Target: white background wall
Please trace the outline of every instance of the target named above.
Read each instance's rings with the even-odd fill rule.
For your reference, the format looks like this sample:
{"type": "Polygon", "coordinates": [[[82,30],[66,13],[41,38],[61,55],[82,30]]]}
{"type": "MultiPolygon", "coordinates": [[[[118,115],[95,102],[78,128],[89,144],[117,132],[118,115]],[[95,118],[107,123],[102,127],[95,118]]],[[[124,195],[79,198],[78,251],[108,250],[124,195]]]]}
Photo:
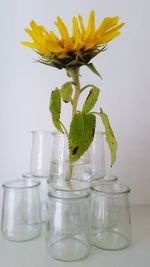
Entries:
{"type": "MultiPolygon", "coordinates": [[[[80,14],[87,18],[88,14],[91,9],[95,9],[96,12],[97,24],[106,16],[120,15],[121,21],[127,23],[122,30],[122,35],[114,40],[109,46],[109,50],[94,60],[96,66],[101,72],[103,76],[103,82],[83,67],[81,70],[82,78],[82,84],[93,83],[102,88],[101,98],[98,106],[101,105],[110,118],[117,137],[119,147],[118,154],[118,159],[114,169],[117,175],[122,181],[130,186],[132,190],[131,201],[135,203],[150,203],[150,87],[150,35],[149,31],[150,21],[150,0],[107,0],[103,1],[97,0],[63,0],[59,1],[43,0],[6,0],[0,2],[0,23],[1,27],[0,34],[0,109],[0,184],[8,179],[20,177],[22,173],[29,169],[31,141],[30,130],[44,130],[48,129],[52,130],[52,125],[48,110],[50,90],[66,81],[66,76],[64,71],[60,71],[37,63],[33,63],[33,59],[37,58],[37,55],[30,49],[21,46],[20,41],[29,39],[23,29],[28,26],[31,19],[35,19],[39,24],[43,24],[48,28],[54,29],[54,23],[56,16],[60,15],[69,26],[72,16],[80,14]]],[[[65,121],[67,122],[68,111],[66,110],[65,121]]]]}

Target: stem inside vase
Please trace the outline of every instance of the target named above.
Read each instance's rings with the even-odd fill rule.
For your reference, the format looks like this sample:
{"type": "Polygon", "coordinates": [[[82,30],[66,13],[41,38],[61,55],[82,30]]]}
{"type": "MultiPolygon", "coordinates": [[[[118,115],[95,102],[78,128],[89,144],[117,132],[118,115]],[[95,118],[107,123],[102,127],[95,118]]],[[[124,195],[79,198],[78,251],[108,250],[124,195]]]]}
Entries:
{"type": "MultiPolygon", "coordinates": [[[[80,95],[81,90],[80,86],[79,73],[79,67],[75,67],[77,68],[69,68],[67,71],[67,72],[72,79],[72,81],[74,85],[74,90],[75,88],[74,95],[72,101],[72,120],[77,111],[78,100],[80,95]]],[[[73,171],[73,166],[72,162],[69,162],[68,167],[66,178],[67,181],[70,181],[73,171]]]]}

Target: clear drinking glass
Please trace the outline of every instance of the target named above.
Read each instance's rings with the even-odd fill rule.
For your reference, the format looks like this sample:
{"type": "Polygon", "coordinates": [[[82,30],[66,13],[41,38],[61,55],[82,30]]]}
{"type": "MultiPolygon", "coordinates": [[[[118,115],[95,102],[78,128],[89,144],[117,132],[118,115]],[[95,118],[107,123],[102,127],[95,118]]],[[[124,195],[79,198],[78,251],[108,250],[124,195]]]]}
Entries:
{"type": "Polygon", "coordinates": [[[38,177],[49,177],[50,171],[50,167],[51,149],[51,132],[49,131],[32,131],[32,147],[31,154],[30,167],[31,175],[38,177]]]}
{"type": "Polygon", "coordinates": [[[2,211],[1,228],[3,236],[8,240],[13,241],[25,241],[33,239],[40,235],[41,227],[40,204],[39,189],[40,183],[36,181],[33,181],[25,179],[20,179],[16,180],[10,181],[2,185],[4,190],[3,199],[2,211]]]}
{"type": "Polygon", "coordinates": [[[68,158],[68,144],[66,136],[63,134],[58,132],[54,132],[53,134],[52,132],[52,153],[51,160],[50,177],[50,181],[66,179],[67,175],[68,176],[69,171],[72,179],[76,180],[91,181],[91,165],[89,151],[86,152],[78,161],[71,163],[68,158]]]}
{"type": "Polygon", "coordinates": [[[47,233],[46,237],[49,255],[54,258],[59,260],[66,261],[74,261],[79,260],[86,257],[90,252],[91,248],[91,244],[89,219],[89,207],[90,193],[89,186],[87,183],[80,181],[73,181],[69,182],[61,181],[63,182],[52,183],[52,190],[48,193],[49,201],[49,217],[47,225],[47,233]]]}
{"type": "Polygon", "coordinates": [[[42,177],[44,178],[40,178],[32,175],[28,173],[24,173],[22,176],[23,178],[28,179],[33,179],[33,181],[39,181],[40,183],[39,189],[41,205],[41,218],[42,222],[46,222],[47,220],[48,204],[48,189],[49,187],[47,182],[48,178],[42,177]]]}
{"type": "Polygon", "coordinates": [[[130,244],[131,238],[131,225],[130,210],[128,196],[131,190],[126,186],[118,183],[101,181],[91,187],[92,191],[91,208],[91,216],[92,220],[91,221],[92,241],[95,246],[103,249],[114,250],[122,249],[126,247],[130,244]]]}
{"type": "Polygon", "coordinates": [[[104,145],[104,141],[105,133],[103,132],[95,132],[94,138],[92,143],[89,149],[91,163],[92,169],[92,180],[98,180],[104,178],[105,174],[105,156],[104,145]]]}

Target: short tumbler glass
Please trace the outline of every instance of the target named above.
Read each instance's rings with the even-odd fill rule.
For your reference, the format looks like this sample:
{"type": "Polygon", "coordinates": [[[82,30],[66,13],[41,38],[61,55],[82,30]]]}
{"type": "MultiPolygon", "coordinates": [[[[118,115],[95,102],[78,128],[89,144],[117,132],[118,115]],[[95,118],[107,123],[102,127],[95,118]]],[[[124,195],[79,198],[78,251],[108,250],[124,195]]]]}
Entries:
{"type": "Polygon", "coordinates": [[[40,183],[36,181],[32,181],[27,179],[20,179],[18,180],[13,180],[2,185],[4,190],[3,199],[2,211],[1,226],[1,230],[3,235],[7,240],[14,241],[24,241],[31,240],[35,238],[40,235],[41,228],[40,203],[39,191],[38,190],[40,183]]]}
{"type": "Polygon", "coordinates": [[[129,205],[128,196],[130,190],[127,186],[120,184],[117,182],[113,182],[101,181],[91,187],[92,191],[91,196],[92,194],[91,203],[91,216],[92,220],[91,221],[92,241],[94,246],[104,249],[113,250],[123,249],[129,245],[131,240],[131,226],[130,209],[129,205]]]}
{"type": "Polygon", "coordinates": [[[91,245],[89,217],[89,210],[90,192],[89,185],[84,182],[80,181],[63,182],[62,180],[62,184],[58,183],[52,184],[52,190],[48,193],[49,199],[49,217],[47,227],[47,233],[46,237],[49,255],[54,258],[59,260],[66,261],[76,261],[85,258],[89,254],[91,249],[91,245]]]}

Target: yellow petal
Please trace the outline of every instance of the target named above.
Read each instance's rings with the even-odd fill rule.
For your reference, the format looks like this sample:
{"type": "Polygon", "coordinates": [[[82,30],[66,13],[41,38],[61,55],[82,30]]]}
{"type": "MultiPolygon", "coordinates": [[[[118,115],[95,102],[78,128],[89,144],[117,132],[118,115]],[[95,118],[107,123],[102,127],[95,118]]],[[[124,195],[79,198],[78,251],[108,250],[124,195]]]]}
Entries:
{"type": "Polygon", "coordinates": [[[62,18],[58,17],[56,22],[55,23],[61,35],[62,39],[69,39],[70,38],[67,28],[64,23],[61,19],[62,18]]]}
{"type": "Polygon", "coordinates": [[[36,35],[40,37],[41,37],[41,30],[40,32],[39,27],[33,19],[30,23],[31,28],[33,32],[35,32],[36,35]]]}
{"type": "MultiPolygon", "coordinates": [[[[122,23],[112,28],[106,32],[106,35],[116,31],[123,27],[125,23],[122,23]]],[[[105,35],[105,34],[104,33],[104,35],[105,35]]]]}
{"type": "Polygon", "coordinates": [[[43,49],[43,48],[38,46],[37,44],[28,42],[21,42],[21,44],[28,47],[33,49],[37,51],[41,54],[43,54],[47,53],[47,50],[43,49]]]}
{"type": "Polygon", "coordinates": [[[72,40],[71,39],[68,39],[64,40],[64,45],[65,51],[69,52],[73,50],[73,45],[74,47],[72,40]]]}
{"type": "Polygon", "coordinates": [[[91,11],[89,17],[88,24],[85,34],[85,39],[87,39],[87,38],[95,33],[95,12],[93,11],[91,11]]]}
{"type": "Polygon", "coordinates": [[[82,36],[84,36],[85,30],[84,23],[83,25],[83,20],[82,16],[79,15],[78,18],[81,30],[82,34],[82,36]]]}
{"type": "Polygon", "coordinates": [[[59,42],[60,40],[56,35],[55,33],[51,31],[49,35],[49,39],[50,39],[56,42],[59,42]]]}
{"type": "MultiPolygon", "coordinates": [[[[33,31],[29,29],[25,29],[25,31],[32,39],[32,40],[36,42],[39,41],[39,37],[34,33],[36,32],[33,32],[33,31]]],[[[41,39],[41,38],[40,37],[40,39],[41,39]]]]}
{"type": "Polygon", "coordinates": [[[95,47],[96,43],[95,38],[93,41],[92,39],[89,43],[88,41],[84,48],[84,51],[86,51],[90,49],[95,47]]]}
{"type": "Polygon", "coordinates": [[[46,40],[46,46],[50,52],[56,53],[60,53],[63,52],[64,49],[63,48],[61,45],[58,45],[60,44],[52,40],[46,40]]]}
{"type": "Polygon", "coordinates": [[[119,19],[119,17],[115,16],[117,17],[110,18],[112,17],[106,17],[102,22],[97,29],[95,33],[96,37],[97,35],[101,35],[110,28],[117,24],[119,19]]]}
{"type": "Polygon", "coordinates": [[[49,38],[49,33],[45,28],[44,26],[39,26],[40,30],[41,30],[42,34],[44,37],[49,38]]]}
{"type": "Polygon", "coordinates": [[[78,24],[77,18],[75,17],[73,17],[72,21],[73,35],[74,38],[80,41],[81,39],[81,35],[80,30],[78,24]]]}
{"type": "Polygon", "coordinates": [[[21,42],[22,45],[35,49],[37,48],[35,44],[36,43],[25,42],[21,42]]]}
{"type": "Polygon", "coordinates": [[[105,26],[105,30],[107,30],[112,27],[116,25],[118,23],[119,19],[119,18],[120,17],[116,16],[108,19],[110,20],[108,22],[105,26]]]}
{"type": "Polygon", "coordinates": [[[100,39],[99,44],[105,44],[109,42],[119,35],[120,35],[120,32],[118,31],[114,32],[113,32],[110,34],[105,36],[100,39]]]}
{"type": "Polygon", "coordinates": [[[80,42],[81,40],[81,34],[79,29],[78,22],[76,17],[73,17],[72,22],[73,36],[73,38],[77,41],[75,42],[80,42]]]}
{"type": "Polygon", "coordinates": [[[81,49],[81,48],[83,45],[81,34],[78,24],[77,18],[75,17],[73,17],[72,21],[73,35],[74,45],[74,49],[79,49],[77,50],[81,49]]]}

